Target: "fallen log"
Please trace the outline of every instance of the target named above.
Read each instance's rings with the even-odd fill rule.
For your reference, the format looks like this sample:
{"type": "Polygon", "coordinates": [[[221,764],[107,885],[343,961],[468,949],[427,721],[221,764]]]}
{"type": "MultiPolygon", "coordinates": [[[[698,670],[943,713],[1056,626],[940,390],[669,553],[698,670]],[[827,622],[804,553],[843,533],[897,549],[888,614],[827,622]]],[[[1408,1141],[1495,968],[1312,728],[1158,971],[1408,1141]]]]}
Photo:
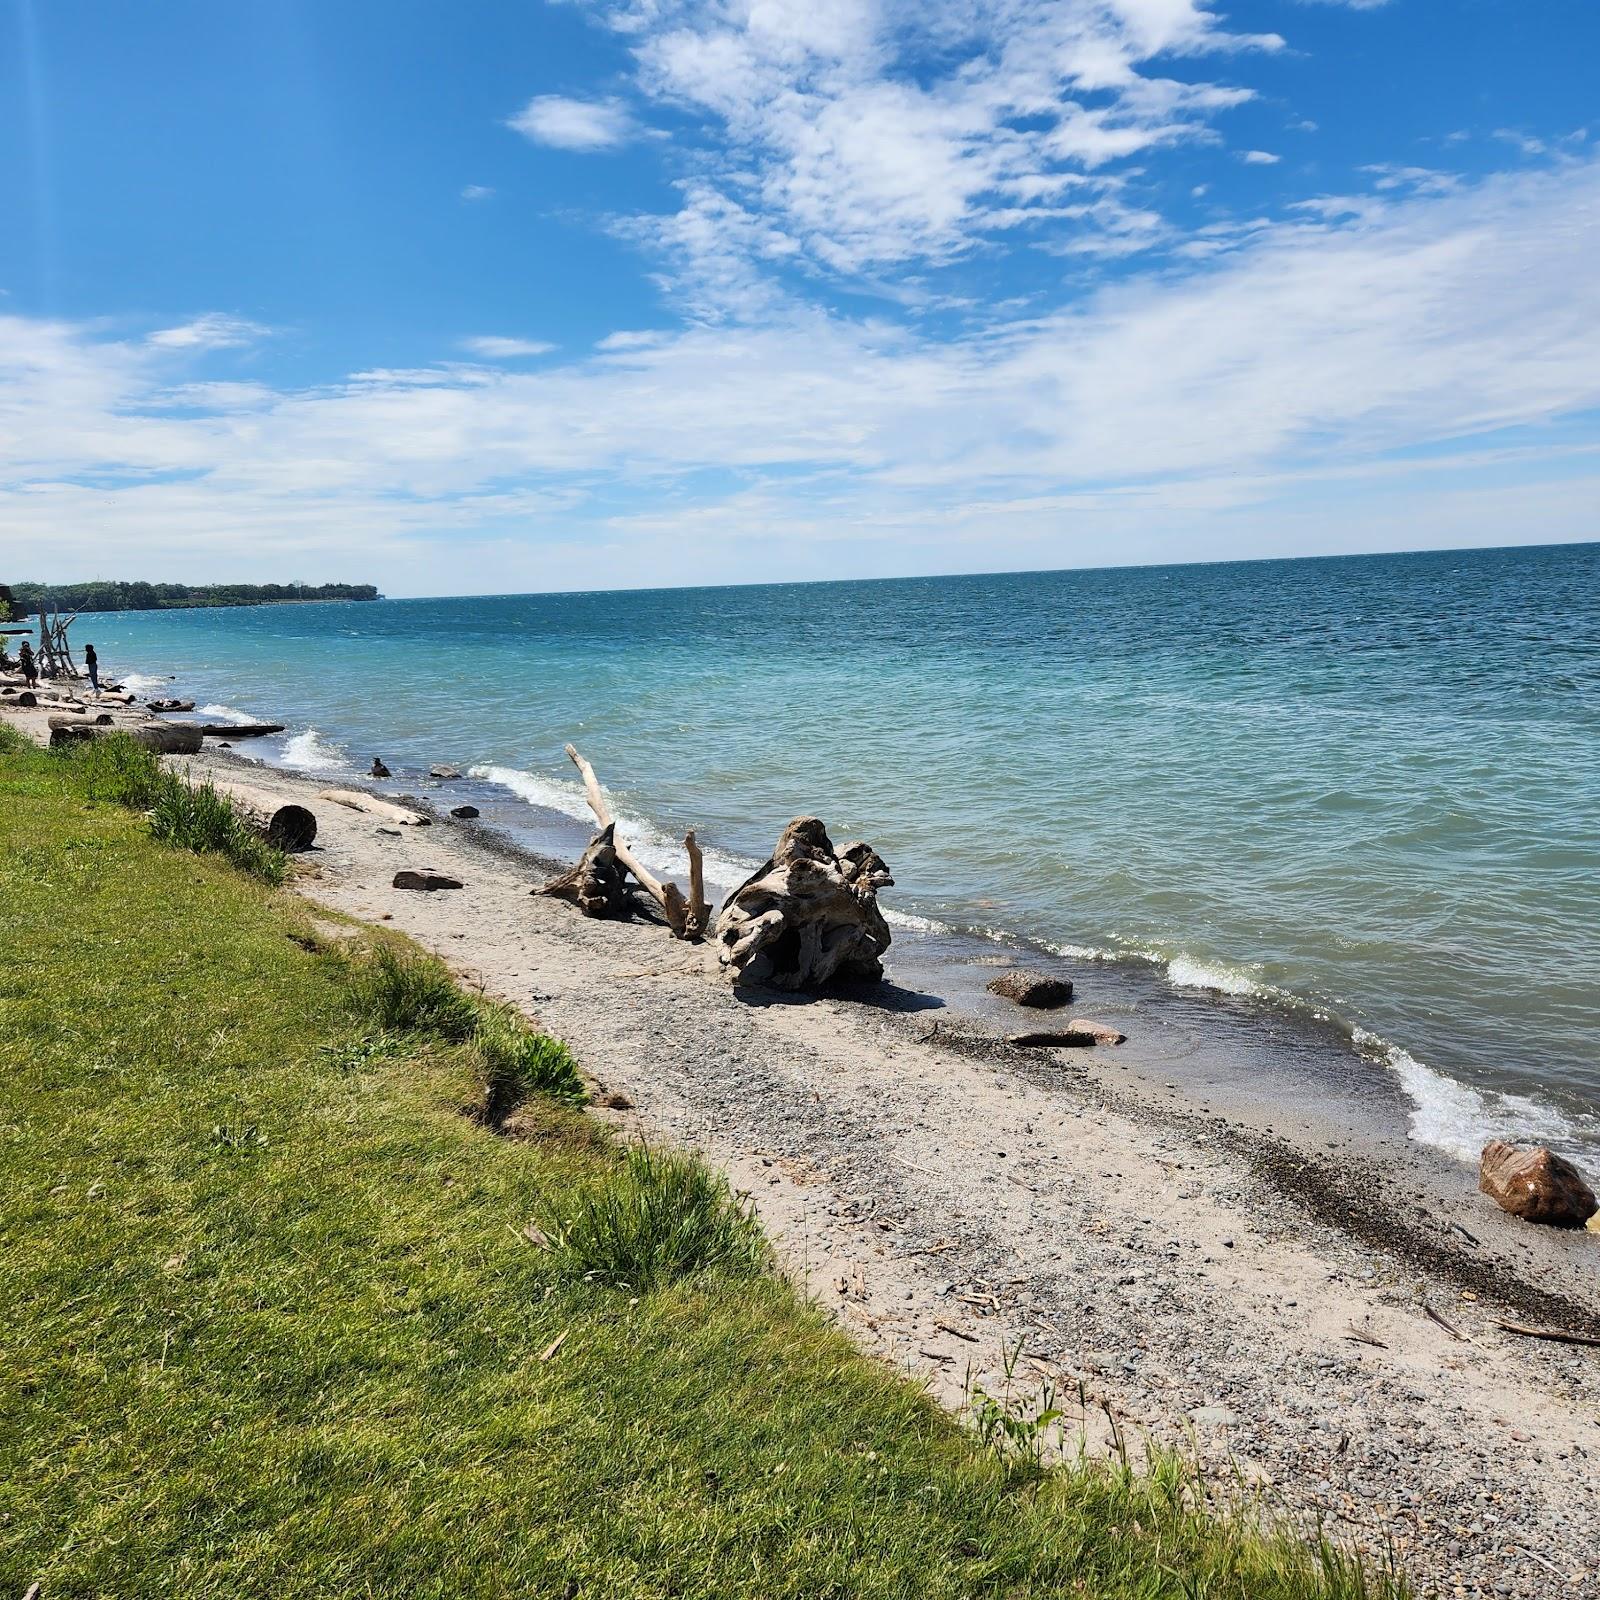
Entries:
{"type": "Polygon", "coordinates": [[[199,724],[202,737],[231,740],[269,736],[285,731],[285,725],[266,723],[253,724],[199,724]]]}
{"type": "Polygon", "coordinates": [[[757,983],[790,990],[817,989],[836,979],[874,981],[883,977],[882,958],[892,938],[877,904],[877,890],[894,882],[882,858],[865,843],[853,843],[836,852],[820,819],[803,816],[787,825],[770,860],[728,897],[715,924],[720,963],[738,983],[757,983]]]}
{"type": "MultiPolygon", "coordinates": [[[[587,799],[600,829],[572,874],[562,874],[542,891],[575,898],[561,887],[570,876],[582,873],[586,862],[590,863],[592,882],[585,887],[592,898],[597,892],[608,906],[613,897],[603,889],[607,865],[606,850],[614,861],[631,874],[662,911],[675,938],[692,939],[703,936],[709,913],[704,910],[697,919],[692,917],[690,906],[675,883],[662,883],[641,864],[615,832],[616,823],[591,764],[569,742],[564,749],[583,779],[587,799]]],[[[620,915],[623,911],[586,911],[587,915],[620,915]]]]}
{"type": "Polygon", "coordinates": [[[99,713],[71,713],[59,715],[53,715],[48,718],[48,725],[51,731],[65,728],[82,727],[108,727],[112,725],[112,715],[106,711],[99,713]]]}
{"type": "Polygon", "coordinates": [[[321,791],[319,798],[345,807],[379,817],[402,826],[430,826],[431,819],[424,815],[359,791],[334,789],[321,791]]]}
{"type": "Polygon", "coordinates": [[[183,724],[150,723],[121,729],[86,720],[55,718],[51,722],[62,722],[64,726],[52,726],[50,733],[50,747],[55,748],[89,739],[125,734],[144,748],[158,754],[171,755],[192,755],[198,753],[202,743],[198,728],[183,724]]]}
{"type": "Polygon", "coordinates": [[[289,853],[297,853],[309,849],[315,841],[318,825],[315,815],[308,808],[293,802],[281,803],[277,797],[265,791],[228,781],[211,779],[213,787],[227,798],[244,820],[270,844],[289,853]]]}
{"type": "Polygon", "coordinates": [[[196,708],[192,700],[172,699],[157,699],[147,701],[147,709],[154,713],[191,712],[196,708]]]}

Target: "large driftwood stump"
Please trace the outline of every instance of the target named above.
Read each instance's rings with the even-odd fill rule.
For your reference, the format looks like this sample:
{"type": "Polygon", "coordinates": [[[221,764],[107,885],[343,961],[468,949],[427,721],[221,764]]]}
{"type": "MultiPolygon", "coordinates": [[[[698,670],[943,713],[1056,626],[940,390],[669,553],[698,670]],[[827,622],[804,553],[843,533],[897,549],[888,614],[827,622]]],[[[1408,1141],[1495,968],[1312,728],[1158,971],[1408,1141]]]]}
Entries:
{"type": "Polygon", "coordinates": [[[882,956],[891,942],[890,931],[877,905],[877,890],[894,882],[884,861],[867,844],[856,842],[836,851],[820,819],[804,816],[788,824],[771,858],[725,901],[715,927],[720,961],[738,983],[762,984],[782,989],[811,991],[837,979],[872,981],[882,978],[882,956]]]}
{"type": "Polygon", "coordinates": [[[619,918],[629,916],[634,908],[625,869],[617,857],[614,841],[615,822],[608,824],[593,838],[580,859],[573,867],[542,886],[536,893],[571,901],[589,918],[619,918]]]}

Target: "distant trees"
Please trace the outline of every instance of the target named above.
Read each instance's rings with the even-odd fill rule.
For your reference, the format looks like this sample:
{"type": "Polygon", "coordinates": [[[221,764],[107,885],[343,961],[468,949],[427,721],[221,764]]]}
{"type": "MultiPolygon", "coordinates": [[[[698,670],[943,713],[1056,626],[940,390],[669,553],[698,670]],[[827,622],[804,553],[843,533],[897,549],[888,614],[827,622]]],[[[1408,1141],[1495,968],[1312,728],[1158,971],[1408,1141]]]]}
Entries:
{"type": "Polygon", "coordinates": [[[20,583],[9,589],[0,586],[0,617],[8,620],[7,609],[19,617],[37,613],[42,602],[53,610],[93,612],[271,604],[331,600],[371,601],[380,597],[376,586],[340,584],[194,585],[167,583],[95,581],[86,583],[61,585],[20,583]]]}
{"type": "Polygon", "coordinates": [[[10,622],[19,619],[24,613],[19,609],[12,588],[6,585],[0,584],[0,623],[10,622]]]}

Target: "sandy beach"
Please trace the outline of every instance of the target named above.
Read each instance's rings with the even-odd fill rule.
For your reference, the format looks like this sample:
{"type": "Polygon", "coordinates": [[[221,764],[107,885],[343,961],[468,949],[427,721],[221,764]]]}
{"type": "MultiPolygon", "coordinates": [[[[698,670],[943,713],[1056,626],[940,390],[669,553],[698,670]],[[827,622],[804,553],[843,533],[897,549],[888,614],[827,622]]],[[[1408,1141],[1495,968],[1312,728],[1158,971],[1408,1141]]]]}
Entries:
{"type": "MultiPolygon", "coordinates": [[[[653,924],[585,921],[572,906],[531,893],[554,869],[483,826],[448,819],[449,784],[433,795],[435,825],[400,829],[319,798],[320,784],[211,747],[180,762],[196,778],[238,779],[311,808],[319,821],[317,847],[296,859],[295,891],[326,910],[398,929],[571,1045],[595,1090],[595,1113],[643,1137],[701,1149],[749,1195],[789,1271],[867,1347],[958,1408],[974,1382],[993,1394],[1053,1384],[1090,1450],[1139,1449],[1140,1440],[1186,1441],[1223,1475],[1235,1467],[1268,1501],[1446,1595],[1600,1595],[1600,1349],[1514,1335],[1501,1321],[1593,1334],[1600,1330],[1600,1236],[1536,1228],[1505,1215],[1476,1191],[1476,1174],[1407,1145],[1304,1118],[1267,1121],[1121,1067],[1116,1050],[1030,1051],[1008,1046],[992,1021],[897,979],[894,948],[885,986],[817,999],[735,993],[707,947],[677,942],[653,924]],[[435,869],[461,879],[462,889],[424,894],[391,887],[403,867],[435,869]]],[[[0,713],[43,738],[48,710],[0,713]]]]}

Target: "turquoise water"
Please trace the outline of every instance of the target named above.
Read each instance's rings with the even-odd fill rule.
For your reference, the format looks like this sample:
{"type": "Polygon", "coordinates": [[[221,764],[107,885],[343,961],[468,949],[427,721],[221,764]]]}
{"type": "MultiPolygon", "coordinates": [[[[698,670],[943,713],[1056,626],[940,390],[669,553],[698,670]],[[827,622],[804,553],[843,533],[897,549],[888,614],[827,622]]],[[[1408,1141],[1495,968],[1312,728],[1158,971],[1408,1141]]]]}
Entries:
{"type": "Polygon", "coordinates": [[[76,633],[97,643],[106,670],[170,675],[198,700],[288,722],[291,734],[260,754],[318,771],[363,770],[380,753],[401,780],[443,760],[468,769],[533,833],[586,814],[561,745],[571,738],[589,755],[661,863],[678,867],[671,839],[696,825],[724,882],[765,852],[790,815],[816,812],[839,837],[868,837],[896,871],[889,902],[911,918],[1156,966],[1171,985],[1332,1017],[1410,1096],[1418,1138],[1462,1154],[1489,1124],[1591,1145],[1600,1096],[1600,545],[1561,548],[814,585],[392,602],[84,618],[76,633]]]}

